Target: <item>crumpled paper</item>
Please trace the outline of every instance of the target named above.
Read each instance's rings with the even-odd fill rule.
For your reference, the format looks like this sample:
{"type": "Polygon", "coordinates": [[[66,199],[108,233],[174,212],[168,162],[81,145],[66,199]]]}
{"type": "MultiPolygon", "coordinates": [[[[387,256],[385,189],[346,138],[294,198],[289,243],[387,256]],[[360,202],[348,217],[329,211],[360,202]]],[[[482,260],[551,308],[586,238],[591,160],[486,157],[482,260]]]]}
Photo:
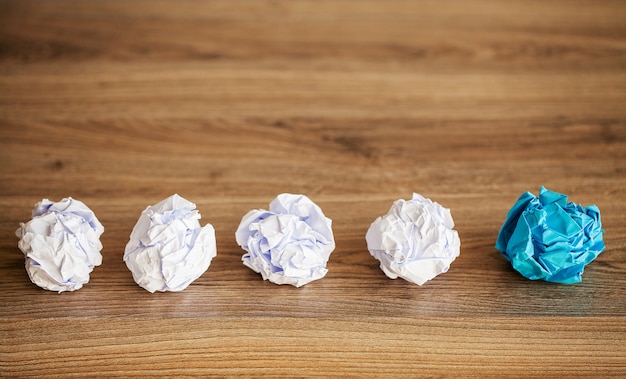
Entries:
{"type": "Polygon", "coordinates": [[[420,285],[440,274],[447,272],[451,263],[460,255],[460,241],[457,231],[453,230],[454,224],[450,210],[414,192],[411,200],[400,199],[394,202],[386,215],[377,218],[371,225],[366,234],[367,245],[371,255],[380,261],[380,268],[391,279],[401,278],[420,285]]]}
{"type": "Polygon", "coordinates": [[[528,279],[570,284],[580,282],[585,265],[594,260],[605,247],[603,240],[603,231],[598,206],[592,205],[584,208],[572,202],[567,202],[568,196],[541,187],[539,197],[527,192],[521,195],[509,212],[497,238],[496,247],[518,272],[528,279]]]}
{"type": "Polygon", "coordinates": [[[215,231],[211,223],[201,227],[198,221],[201,217],[194,203],[190,202],[177,194],[175,194],[154,205],[148,206],[142,213],[130,236],[130,239],[125,248],[124,261],[131,272],[136,283],[143,288],[152,293],[156,291],[181,291],[203,274],[208,268],[212,260],[217,254],[216,246],[215,231]]]}
{"type": "Polygon", "coordinates": [[[102,256],[100,252],[102,245],[99,238],[104,233],[104,228],[95,215],[93,211],[80,201],[68,197],[56,202],[44,199],[35,205],[32,212],[32,219],[26,223],[20,223],[20,228],[16,230],[16,235],[19,239],[18,246],[25,256],[25,267],[32,282],[44,289],[60,292],[78,290],[89,281],[91,272],[95,266],[99,266],[102,262],[102,256]]]}
{"type": "Polygon", "coordinates": [[[261,275],[263,279],[278,284],[288,284],[299,287],[325,276],[327,272],[326,264],[335,245],[330,219],[325,217],[321,209],[306,196],[285,193],[279,195],[270,203],[269,210],[258,209],[248,212],[242,219],[236,233],[236,241],[247,253],[242,256],[243,264],[261,275]]]}

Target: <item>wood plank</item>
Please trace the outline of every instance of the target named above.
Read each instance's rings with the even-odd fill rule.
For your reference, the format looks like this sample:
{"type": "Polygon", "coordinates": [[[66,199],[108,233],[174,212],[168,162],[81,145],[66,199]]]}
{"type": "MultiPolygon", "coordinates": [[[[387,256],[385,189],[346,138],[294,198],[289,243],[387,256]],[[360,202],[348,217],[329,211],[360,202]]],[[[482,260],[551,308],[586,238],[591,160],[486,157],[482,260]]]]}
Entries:
{"type": "Polygon", "coordinates": [[[209,325],[199,324],[196,319],[134,319],[104,318],[97,324],[88,319],[71,319],[73,327],[67,331],[68,320],[15,321],[12,325],[15,337],[7,341],[29,348],[19,354],[6,354],[13,364],[7,367],[7,374],[18,372],[25,376],[46,373],[51,375],[70,376],[87,372],[96,372],[100,375],[119,376],[134,374],[163,376],[234,375],[255,376],[270,374],[274,376],[336,376],[342,373],[352,376],[376,377],[382,374],[397,376],[448,376],[459,373],[463,376],[500,377],[512,373],[519,373],[526,377],[564,376],[583,377],[591,373],[597,376],[611,375],[623,368],[623,358],[626,351],[621,337],[626,331],[623,320],[607,318],[572,318],[565,324],[553,318],[535,318],[531,324],[526,319],[474,318],[424,319],[387,317],[379,318],[335,318],[331,320],[312,320],[284,317],[260,317],[252,319],[212,319],[209,325]],[[40,328],[50,330],[44,343],[33,332],[40,328]],[[582,361],[586,367],[581,371],[582,361]]]}

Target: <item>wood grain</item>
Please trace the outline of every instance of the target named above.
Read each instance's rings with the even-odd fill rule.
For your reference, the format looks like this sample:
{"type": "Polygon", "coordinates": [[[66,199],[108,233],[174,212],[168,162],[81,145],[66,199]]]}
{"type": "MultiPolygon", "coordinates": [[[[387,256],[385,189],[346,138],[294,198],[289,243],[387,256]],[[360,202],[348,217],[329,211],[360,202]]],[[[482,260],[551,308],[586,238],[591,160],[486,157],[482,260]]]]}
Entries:
{"type": "Polygon", "coordinates": [[[626,7],[622,1],[477,1],[444,3],[434,1],[346,2],[318,1],[112,1],[0,1],[0,342],[1,377],[164,376],[542,377],[622,377],[626,371],[626,65],[626,7]],[[569,195],[573,202],[600,206],[607,248],[585,271],[582,283],[570,286],[525,280],[494,250],[495,238],[509,208],[523,191],[537,192],[541,185],[569,195]],[[307,193],[332,220],[337,244],[325,278],[298,289],[268,283],[244,266],[233,234],[245,211],[264,207],[280,192],[307,193]],[[150,294],[136,285],[122,260],[124,245],[142,209],[176,192],[196,203],[204,219],[216,227],[218,254],[207,272],[183,292],[150,294]],[[88,203],[105,226],[103,261],[80,292],[58,294],[38,289],[28,280],[14,234],[19,222],[28,221],[33,204],[45,197],[56,200],[68,195],[88,203]],[[448,271],[422,287],[386,278],[367,251],[364,235],[371,222],[399,198],[407,198],[416,191],[450,208],[462,241],[461,254],[448,271]]]}

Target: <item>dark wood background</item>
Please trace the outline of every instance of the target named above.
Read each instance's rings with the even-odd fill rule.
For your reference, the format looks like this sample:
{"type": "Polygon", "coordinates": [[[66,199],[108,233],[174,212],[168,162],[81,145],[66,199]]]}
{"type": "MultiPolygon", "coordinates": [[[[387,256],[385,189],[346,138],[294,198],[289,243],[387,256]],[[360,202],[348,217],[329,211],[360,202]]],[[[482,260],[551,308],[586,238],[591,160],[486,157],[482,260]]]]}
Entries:
{"type": "Polygon", "coordinates": [[[0,1],[0,376],[108,376],[331,376],[380,377],[621,376],[626,370],[626,5],[623,1],[388,1],[180,1],[107,1],[0,1]],[[541,185],[569,195],[573,202],[600,206],[607,249],[587,267],[581,284],[563,285],[529,281],[517,274],[494,248],[496,236],[509,208],[523,191],[537,192],[541,185]],[[263,208],[280,192],[305,193],[332,218],[337,247],[328,263],[329,275],[300,289],[268,283],[244,266],[233,234],[242,216],[251,208],[263,208]],[[194,202],[217,232],[218,254],[207,272],[183,292],[151,294],[136,285],[121,256],[140,211],[175,192],[194,202]],[[30,284],[13,231],[30,218],[31,207],[44,197],[57,200],[68,195],[88,203],[105,226],[103,264],[92,272],[91,281],[78,292],[57,294],[30,284]],[[461,238],[461,254],[449,271],[423,286],[386,278],[367,250],[364,237],[369,224],[399,198],[408,198],[416,191],[450,208],[461,238]]]}

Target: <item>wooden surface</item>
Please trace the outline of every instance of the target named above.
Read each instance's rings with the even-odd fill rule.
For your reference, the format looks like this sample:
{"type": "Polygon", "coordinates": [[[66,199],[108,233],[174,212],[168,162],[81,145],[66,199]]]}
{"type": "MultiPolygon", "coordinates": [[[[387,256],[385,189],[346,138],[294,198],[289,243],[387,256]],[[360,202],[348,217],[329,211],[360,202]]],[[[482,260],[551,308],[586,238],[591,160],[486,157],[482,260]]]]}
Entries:
{"type": "Polygon", "coordinates": [[[460,2],[211,1],[155,2],[1,1],[0,6],[0,375],[8,377],[51,376],[213,376],[496,377],[601,377],[626,375],[626,7],[624,1],[476,1],[460,2]],[[541,185],[569,195],[573,202],[600,206],[607,249],[587,268],[579,285],[560,285],[524,280],[494,249],[497,234],[509,208],[523,191],[537,192],[541,185]],[[233,234],[243,214],[253,208],[263,208],[281,192],[305,193],[333,220],[337,248],[330,258],[327,277],[299,289],[267,283],[244,266],[233,234]],[[136,285],[122,260],[125,243],[142,209],[176,192],[196,203],[204,219],[216,227],[218,254],[207,272],[183,292],[151,294],[136,285]],[[33,204],[45,197],[56,200],[68,195],[88,203],[105,226],[103,260],[83,290],[60,294],[42,290],[29,282],[14,232],[19,222],[28,221],[33,204]],[[399,198],[408,198],[416,191],[450,208],[461,238],[461,254],[448,271],[422,287],[385,277],[367,250],[364,236],[369,224],[399,198]]]}

